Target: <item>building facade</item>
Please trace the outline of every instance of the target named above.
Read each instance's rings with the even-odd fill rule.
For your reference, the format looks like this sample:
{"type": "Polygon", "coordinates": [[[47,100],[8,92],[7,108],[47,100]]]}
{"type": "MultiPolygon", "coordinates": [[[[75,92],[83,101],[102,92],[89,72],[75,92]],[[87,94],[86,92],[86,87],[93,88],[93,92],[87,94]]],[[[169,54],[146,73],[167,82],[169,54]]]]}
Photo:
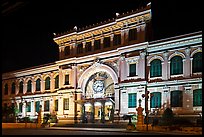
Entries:
{"type": "Polygon", "coordinates": [[[146,7],[126,14],[117,15],[115,19],[110,20],[91,26],[79,29],[76,28],[72,31],[55,35],[54,40],[59,46],[59,61],[43,65],[5,73],[2,76],[2,106],[5,107],[11,105],[18,107],[18,115],[25,117],[36,118],[41,105],[43,114],[51,114],[55,113],[59,119],[70,119],[78,122],[86,118],[90,122],[97,122],[114,121],[117,117],[121,117],[127,114],[137,114],[136,109],[139,105],[138,100],[142,100],[142,107],[148,109],[149,115],[162,114],[166,108],[170,107],[177,116],[186,116],[199,117],[202,112],[202,32],[196,32],[155,41],[151,41],[151,4],[146,7]],[[149,96],[146,107],[144,95],[148,90],[149,96]]]}

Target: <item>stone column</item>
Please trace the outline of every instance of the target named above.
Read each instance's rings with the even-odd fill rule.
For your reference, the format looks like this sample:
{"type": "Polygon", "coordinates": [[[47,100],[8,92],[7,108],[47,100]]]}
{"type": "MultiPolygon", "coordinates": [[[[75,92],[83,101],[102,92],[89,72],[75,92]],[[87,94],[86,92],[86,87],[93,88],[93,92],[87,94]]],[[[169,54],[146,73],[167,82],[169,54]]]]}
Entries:
{"type": "Polygon", "coordinates": [[[163,53],[164,61],[162,63],[162,79],[164,80],[168,80],[168,74],[169,76],[168,67],[168,52],[164,52],[166,53],[163,53]]]}
{"type": "Polygon", "coordinates": [[[91,101],[91,107],[92,105],[91,110],[91,122],[94,123],[95,121],[95,110],[94,101],[91,101]]]}
{"type": "Polygon", "coordinates": [[[123,55],[122,54],[119,60],[119,76],[121,81],[122,81],[126,78],[127,74],[127,71],[125,70],[126,66],[125,56],[123,55]]]}
{"type": "Polygon", "coordinates": [[[138,73],[138,76],[142,78],[143,80],[145,77],[145,66],[146,68],[145,63],[145,57],[146,53],[144,52],[140,52],[140,59],[137,61],[139,62],[138,65],[138,70],[140,70],[140,73],[138,73]]]}
{"type": "Polygon", "coordinates": [[[125,33],[123,29],[121,31],[121,45],[124,45],[125,35],[125,33]]]}
{"type": "Polygon", "coordinates": [[[84,41],[82,42],[83,46],[83,53],[86,53],[86,48],[85,44],[86,46],[86,41],[84,41]]]}
{"type": "Polygon", "coordinates": [[[61,68],[59,68],[59,89],[62,88],[63,84],[63,73],[61,68]]]}
{"type": "Polygon", "coordinates": [[[31,103],[31,116],[35,116],[34,105],[34,99],[31,99],[30,103],[31,101],[30,105],[31,103]]]}
{"type": "Polygon", "coordinates": [[[113,42],[114,34],[112,33],[110,37],[110,47],[113,47],[113,42]]]}
{"type": "Polygon", "coordinates": [[[33,77],[32,78],[32,93],[35,93],[36,87],[36,83],[33,77]]]}
{"type": "Polygon", "coordinates": [[[55,84],[54,77],[53,75],[55,74],[51,73],[50,78],[50,91],[53,92],[55,88],[55,84]]]}
{"type": "Polygon", "coordinates": [[[105,101],[101,101],[101,122],[104,123],[105,123],[105,101]]]}
{"type": "Polygon", "coordinates": [[[191,67],[190,54],[190,48],[188,48],[185,50],[186,56],[184,63],[184,68],[183,71],[184,69],[183,75],[184,73],[184,77],[189,78],[191,73],[191,67]]]}

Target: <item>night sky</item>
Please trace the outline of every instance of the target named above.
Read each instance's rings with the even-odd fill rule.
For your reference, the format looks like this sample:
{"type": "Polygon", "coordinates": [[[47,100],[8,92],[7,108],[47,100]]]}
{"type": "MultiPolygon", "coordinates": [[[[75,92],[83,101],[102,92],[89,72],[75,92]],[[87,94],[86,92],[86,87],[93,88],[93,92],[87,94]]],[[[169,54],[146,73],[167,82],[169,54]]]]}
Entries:
{"type": "MultiPolygon", "coordinates": [[[[1,68],[2,72],[6,72],[25,68],[53,62],[58,60],[58,47],[53,40],[53,33],[62,33],[71,30],[75,26],[80,28],[110,19],[115,18],[115,13],[117,12],[121,14],[128,11],[135,10],[142,6],[146,5],[150,0],[105,0],[101,1],[97,0],[90,0],[85,2],[81,0],[69,0],[65,1],[57,0],[48,1],[44,0],[38,1],[28,1],[22,6],[2,16],[2,42],[1,51],[2,63],[1,68]]],[[[201,1],[181,1],[184,3],[179,3],[175,0],[159,0],[161,1],[152,0],[152,17],[154,40],[170,37],[202,30],[201,1]]]]}

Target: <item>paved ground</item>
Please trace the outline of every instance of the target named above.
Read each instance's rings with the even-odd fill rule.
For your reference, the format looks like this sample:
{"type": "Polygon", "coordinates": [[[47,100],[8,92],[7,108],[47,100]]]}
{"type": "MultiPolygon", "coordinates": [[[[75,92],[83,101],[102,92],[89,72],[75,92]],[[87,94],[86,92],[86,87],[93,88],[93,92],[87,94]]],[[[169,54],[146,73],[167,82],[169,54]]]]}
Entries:
{"type": "Polygon", "coordinates": [[[185,134],[170,132],[144,132],[132,131],[128,131],[120,129],[115,129],[117,128],[112,129],[102,128],[73,128],[67,127],[69,128],[55,127],[50,127],[52,128],[34,129],[2,129],[2,135],[191,135],[189,134],[185,134]]]}

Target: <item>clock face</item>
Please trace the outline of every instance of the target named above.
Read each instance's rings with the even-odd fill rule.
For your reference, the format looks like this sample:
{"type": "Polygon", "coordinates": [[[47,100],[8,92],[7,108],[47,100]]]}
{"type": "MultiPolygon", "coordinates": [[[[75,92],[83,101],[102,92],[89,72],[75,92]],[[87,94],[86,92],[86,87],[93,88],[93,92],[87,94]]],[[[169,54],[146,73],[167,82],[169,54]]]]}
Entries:
{"type": "Polygon", "coordinates": [[[101,92],[103,90],[104,86],[104,85],[103,81],[97,80],[99,81],[95,81],[93,85],[93,90],[96,92],[101,92]]]}

